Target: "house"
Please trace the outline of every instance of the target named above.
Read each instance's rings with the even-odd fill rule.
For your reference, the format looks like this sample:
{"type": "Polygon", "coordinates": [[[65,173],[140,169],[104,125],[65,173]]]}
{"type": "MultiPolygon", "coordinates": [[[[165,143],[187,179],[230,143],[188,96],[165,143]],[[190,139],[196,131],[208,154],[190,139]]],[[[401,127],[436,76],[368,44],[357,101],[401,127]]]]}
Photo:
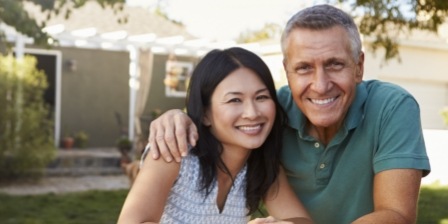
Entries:
{"type": "MultiPolygon", "coordinates": [[[[163,111],[173,108],[182,108],[184,104],[185,86],[189,73],[197,59],[216,43],[199,39],[191,35],[180,25],[161,16],[142,8],[125,6],[123,10],[116,13],[111,9],[104,9],[94,2],[88,2],[82,7],[73,11],[68,21],[62,15],[54,16],[46,24],[45,31],[52,36],[57,46],[47,49],[34,46],[29,38],[22,36],[13,29],[2,24],[1,29],[6,30],[7,39],[16,43],[16,54],[31,54],[38,58],[38,68],[45,71],[50,85],[44,97],[51,108],[51,114],[54,120],[55,143],[58,147],[63,136],[83,131],[89,136],[88,147],[112,147],[121,135],[127,135],[134,140],[147,138],[149,122],[154,111],[163,111]],[[169,87],[163,84],[169,68],[176,72],[177,86],[169,87]],[[126,23],[116,22],[121,18],[128,18],[126,23]]],[[[31,16],[42,21],[45,17],[36,5],[26,4],[27,9],[31,16]]]]}
{"type": "MultiPolygon", "coordinates": [[[[58,15],[47,22],[46,31],[58,42],[58,46],[51,49],[37,48],[25,38],[12,31],[7,32],[11,41],[25,42],[24,53],[36,55],[40,65],[46,71],[50,82],[50,87],[46,95],[46,101],[51,105],[55,124],[55,142],[58,143],[63,135],[84,131],[89,135],[89,147],[111,147],[120,135],[126,134],[132,139],[146,139],[148,133],[147,129],[155,111],[163,111],[173,108],[182,108],[184,104],[185,88],[189,73],[202,55],[210,49],[234,46],[235,42],[217,43],[203,39],[198,39],[188,33],[182,26],[141,8],[135,7],[126,7],[116,15],[112,9],[103,9],[95,2],[87,2],[85,6],[74,11],[68,21],[58,15]],[[118,18],[127,18],[128,23],[117,23],[118,18]]],[[[410,91],[420,104],[423,129],[445,129],[440,113],[441,109],[448,104],[448,76],[446,70],[442,69],[448,58],[448,44],[445,38],[423,32],[419,32],[413,36],[400,38],[400,48],[401,62],[393,60],[385,64],[381,60],[382,53],[378,52],[376,56],[366,49],[365,80],[374,78],[399,84],[410,91]]],[[[287,83],[281,62],[282,57],[278,39],[264,42],[245,44],[240,46],[258,53],[270,67],[278,87],[287,83]]],[[[37,18],[44,19],[39,9],[30,4],[28,11],[37,18]]]]}

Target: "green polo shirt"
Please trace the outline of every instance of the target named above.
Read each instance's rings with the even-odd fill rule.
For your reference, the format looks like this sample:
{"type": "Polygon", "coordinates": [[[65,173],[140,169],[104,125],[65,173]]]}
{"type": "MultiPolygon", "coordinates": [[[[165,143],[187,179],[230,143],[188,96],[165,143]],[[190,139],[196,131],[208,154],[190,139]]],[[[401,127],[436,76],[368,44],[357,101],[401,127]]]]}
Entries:
{"type": "Polygon", "coordinates": [[[282,155],[282,162],[288,176],[289,182],[312,216],[315,222],[319,224],[347,224],[364,215],[373,211],[373,178],[376,173],[390,169],[406,168],[424,170],[424,175],[428,175],[430,168],[429,162],[426,152],[420,120],[419,106],[413,97],[403,89],[393,84],[372,80],[362,82],[357,86],[355,99],[349,110],[342,127],[327,146],[308,135],[305,131],[306,119],[293,101],[289,87],[282,87],[278,92],[278,97],[282,106],[288,114],[289,124],[285,131],[282,155]]]}

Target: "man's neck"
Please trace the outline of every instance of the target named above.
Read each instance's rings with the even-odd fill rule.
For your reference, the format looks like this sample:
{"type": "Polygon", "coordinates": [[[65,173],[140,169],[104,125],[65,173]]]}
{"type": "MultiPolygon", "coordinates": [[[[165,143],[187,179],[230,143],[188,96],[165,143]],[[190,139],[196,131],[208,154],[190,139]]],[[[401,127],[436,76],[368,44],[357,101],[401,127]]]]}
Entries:
{"type": "Polygon", "coordinates": [[[308,121],[307,126],[307,134],[313,137],[326,146],[331,141],[338,131],[340,127],[340,125],[328,127],[321,127],[315,126],[308,121]]]}

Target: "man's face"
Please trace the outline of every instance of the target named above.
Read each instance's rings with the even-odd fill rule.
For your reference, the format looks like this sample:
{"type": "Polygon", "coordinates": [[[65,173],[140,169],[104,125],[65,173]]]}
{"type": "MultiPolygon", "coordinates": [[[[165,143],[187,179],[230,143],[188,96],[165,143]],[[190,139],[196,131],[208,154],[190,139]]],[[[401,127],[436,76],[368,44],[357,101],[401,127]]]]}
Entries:
{"type": "Polygon", "coordinates": [[[287,75],[288,82],[292,92],[294,101],[311,123],[312,127],[325,130],[330,130],[334,135],[340,127],[355,96],[356,89],[356,85],[362,81],[363,73],[363,63],[364,57],[362,53],[357,64],[353,59],[347,33],[342,27],[336,26],[331,28],[323,30],[314,30],[299,28],[292,31],[284,43],[286,47],[284,65],[287,75]]]}

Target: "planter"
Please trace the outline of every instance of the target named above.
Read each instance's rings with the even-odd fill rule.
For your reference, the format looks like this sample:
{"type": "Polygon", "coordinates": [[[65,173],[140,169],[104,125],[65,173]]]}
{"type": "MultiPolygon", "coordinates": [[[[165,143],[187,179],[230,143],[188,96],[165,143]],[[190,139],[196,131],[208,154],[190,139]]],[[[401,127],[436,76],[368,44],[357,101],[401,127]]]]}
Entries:
{"type": "Polygon", "coordinates": [[[62,140],[62,147],[66,149],[70,149],[73,148],[75,140],[74,142],[74,138],[70,137],[64,137],[62,140]]]}

